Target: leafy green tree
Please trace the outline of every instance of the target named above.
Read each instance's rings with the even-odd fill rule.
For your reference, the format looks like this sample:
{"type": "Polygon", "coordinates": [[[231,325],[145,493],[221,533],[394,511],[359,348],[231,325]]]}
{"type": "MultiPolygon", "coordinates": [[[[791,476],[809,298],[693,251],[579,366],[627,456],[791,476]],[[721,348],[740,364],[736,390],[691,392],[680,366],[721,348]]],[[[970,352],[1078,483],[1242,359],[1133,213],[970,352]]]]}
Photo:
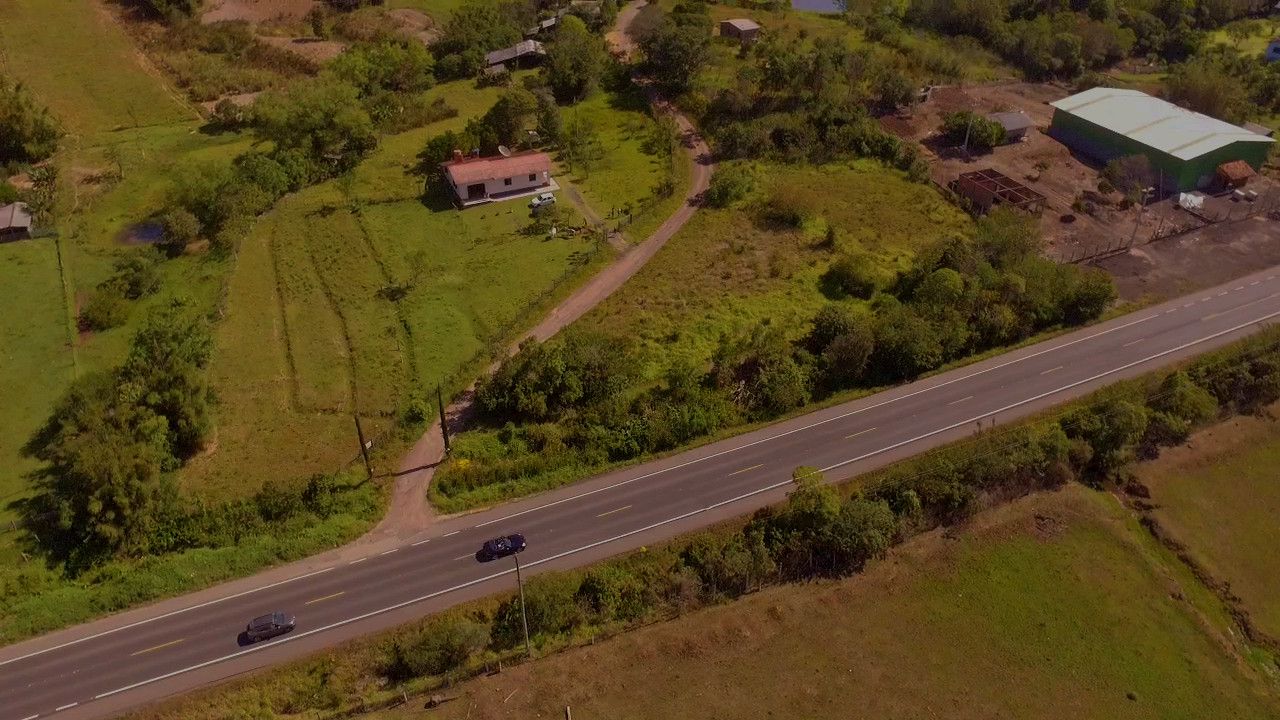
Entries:
{"type": "Polygon", "coordinates": [[[142,5],[150,10],[159,17],[175,22],[185,18],[192,18],[198,13],[203,0],[142,0],[142,5]]]}
{"type": "MultiPolygon", "coordinates": [[[[574,600],[579,585],[573,576],[537,576],[525,584],[525,598],[529,633],[532,638],[554,636],[570,630],[582,622],[583,617],[580,606],[574,600]]],[[[521,612],[521,601],[518,595],[503,602],[495,612],[492,630],[492,640],[494,648],[503,649],[516,647],[523,642],[523,630],[521,612]]]]}
{"type": "Polygon", "coordinates": [[[972,150],[980,152],[988,151],[1004,142],[1005,134],[1004,128],[998,123],[971,111],[947,112],[943,117],[942,131],[949,141],[958,145],[963,144],[972,150]]]}
{"type": "Polygon", "coordinates": [[[539,109],[538,100],[532,92],[523,88],[512,88],[503,92],[498,100],[482,118],[480,123],[495,139],[497,144],[513,146],[523,143],[525,132],[530,129],[532,120],[539,109]]]}
{"type": "Polygon", "coordinates": [[[399,42],[384,41],[376,43],[363,43],[352,46],[329,63],[328,70],[338,78],[356,88],[363,97],[382,91],[401,93],[413,93],[428,90],[434,83],[434,58],[422,43],[414,41],[399,42]]]}
{"type": "Polygon", "coordinates": [[[1089,269],[1077,270],[1078,276],[1070,293],[1064,300],[1063,309],[1063,317],[1069,324],[1081,324],[1095,319],[1101,315],[1117,296],[1114,284],[1109,276],[1100,269],[1089,269]]]}
{"type": "Polygon", "coordinates": [[[543,141],[551,143],[558,143],[563,135],[564,125],[559,106],[551,94],[544,90],[534,94],[537,100],[536,123],[536,129],[543,141]]]}
{"type": "Polygon", "coordinates": [[[756,188],[756,173],[754,165],[744,162],[728,162],[720,165],[712,176],[709,187],[705,194],[705,201],[710,207],[721,208],[729,207],[745,198],[756,188]]]}
{"type": "Polygon", "coordinates": [[[975,231],[975,241],[980,251],[995,268],[1007,268],[1039,253],[1041,246],[1041,241],[1036,217],[1005,206],[997,206],[977,221],[975,231]]]}
{"type": "Polygon", "coordinates": [[[201,224],[194,214],[181,206],[170,210],[163,215],[160,222],[163,234],[162,241],[162,246],[169,255],[174,256],[180,255],[190,243],[194,242],[199,238],[201,231],[201,224]]]}
{"type": "Polygon", "coordinates": [[[25,453],[47,464],[36,476],[35,493],[26,514],[28,528],[55,557],[71,560],[75,567],[88,566],[103,555],[136,551],[145,540],[151,517],[163,495],[162,470],[168,459],[164,419],[145,409],[120,400],[115,376],[99,372],[77,380],[55,406],[50,417],[24,448],[25,453]]]}
{"type": "Polygon", "coordinates": [[[37,105],[23,84],[10,82],[4,75],[0,74],[0,164],[38,162],[47,158],[55,152],[61,131],[56,122],[46,109],[37,105]]]}
{"type": "Polygon", "coordinates": [[[1193,61],[1174,66],[1166,79],[1166,92],[1170,100],[1195,111],[1232,122],[1237,122],[1243,119],[1249,104],[1247,89],[1241,80],[1218,65],[1207,61],[1193,61]]]}
{"type": "Polygon", "coordinates": [[[571,114],[568,120],[564,125],[560,140],[562,158],[570,170],[588,172],[603,155],[603,150],[595,126],[581,114],[576,112],[571,114]]]}
{"type": "Polygon", "coordinates": [[[796,361],[792,348],[781,331],[759,324],[749,334],[722,343],[714,358],[712,374],[717,387],[728,392],[737,404],[755,418],[772,417],[801,406],[809,401],[807,370],[796,361]]]}
{"type": "Polygon", "coordinates": [[[1081,409],[1071,414],[1063,424],[1069,436],[1084,439],[1090,450],[1088,469],[1094,479],[1105,479],[1134,458],[1134,453],[1147,428],[1149,415],[1143,406],[1121,399],[1112,399],[1095,406],[1081,409]]]}
{"type": "Polygon", "coordinates": [[[127,321],[130,309],[129,302],[119,287],[112,285],[98,287],[80,310],[78,321],[80,327],[85,330],[102,331],[121,326],[127,321]]]}
{"type": "Polygon", "coordinates": [[[885,501],[854,497],[844,504],[832,524],[831,535],[832,541],[831,566],[835,573],[849,573],[862,571],[869,560],[882,558],[894,541],[898,528],[898,519],[885,501]]]}
{"type": "Polygon", "coordinates": [[[275,144],[278,150],[300,149],[313,161],[337,173],[348,169],[377,145],[377,139],[372,121],[360,102],[357,90],[350,85],[325,78],[294,83],[284,92],[267,92],[254,103],[254,128],[262,138],[275,144]]]}
{"type": "Polygon", "coordinates": [[[211,425],[208,389],[205,368],[212,353],[213,341],[208,322],[183,301],[176,301],[153,312],[133,340],[130,352],[120,372],[121,392],[132,401],[166,421],[168,446],[173,456],[180,459],[189,457],[200,449],[211,425]]]}
{"type": "Polygon", "coordinates": [[[710,58],[710,27],[667,21],[658,26],[654,32],[640,39],[639,45],[644,55],[642,70],[667,92],[675,96],[689,89],[698,73],[704,68],[710,58]]]}
{"type": "Polygon", "coordinates": [[[607,56],[601,39],[589,31],[581,19],[568,14],[558,23],[554,38],[548,47],[544,67],[546,79],[556,98],[564,102],[576,102],[586,97],[598,83],[604,68],[607,56]]]}
{"type": "Polygon", "coordinates": [[[112,276],[102,283],[99,288],[110,286],[119,290],[121,295],[130,300],[136,300],[151,295],[159,289],[161,282],[158,266],[161,257],[153,251],[144,250],[130,253],[118,259],[114,264],[112,276]]]}
{"type": "Polygon", "coordinates": [[[513,45],[522,39],[522,32],[533,20],[533,14],[522,3],[506,1],[469,0],[453,11],[440,36],[432,45],[432,50],[439,62],[438,71],[442,79],[454,79],[473,76],[480,70],[485,52],[513,45]]]}
{"type": "Polygon", "coordinates": [[[897,307],[878,314],[875,327],[875,348],[870,361],[871,372],[880,380],[890,382],[914,377],[940,366],[944,359],[943,348],[936,329],[926,320],[907,307],[897,307]]]}
{"type": "Polygon", "coordinates": [[[823,282],[837,297],[841,295],[868,300],[880,288],[882,281],[872,259],[867,255],[845,253],[835,260],[822,277],[823,282]]]}
{"type": "Polygon", "coordinates": [[[1131,155],[1113,159],[1107,163],[1102,172],[1102,177],[1129,199],[1135,202],[1141,200],[1143,191],[1157,183],[1157,177],[1149,159],[1144,155],[1131,155]]]}

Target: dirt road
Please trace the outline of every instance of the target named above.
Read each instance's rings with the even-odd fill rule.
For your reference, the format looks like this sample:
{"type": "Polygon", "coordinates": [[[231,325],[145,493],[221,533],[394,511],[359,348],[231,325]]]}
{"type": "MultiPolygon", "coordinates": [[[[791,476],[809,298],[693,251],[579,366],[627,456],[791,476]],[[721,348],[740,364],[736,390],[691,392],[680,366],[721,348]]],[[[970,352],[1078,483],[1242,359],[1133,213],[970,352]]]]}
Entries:
{"type": "MultiPolygon", "coordinates": [[[[684,203],[650,236],[624,253],[553,309],[508,350],[512,353],[524,339],[546,340],[596,306],[637,273],[696,212],[701,196],[708,187],[714,167],[709,148],[688,119],[662,98],[653,93],[650,98],[657,111],[672,116],[681,130],[683,146],[693,159],[692,180],[684,203]]],[[[438,421],[423,434],[401,463],[387,514],[375,529],[357,543],[378,543],[410,537],[425,528],[434,514],[426,499],[426,492],[436,467],[445,455],[438,421]]],[[[635,47],[627,31],[646,1],[640,0],[620,10],[614,29],[607,38],[614,53],[627,57],[635,47]]],[[[446,409],[451,431],[465,426],[472,413],[472,393],[468,391],[446,409]]]]}

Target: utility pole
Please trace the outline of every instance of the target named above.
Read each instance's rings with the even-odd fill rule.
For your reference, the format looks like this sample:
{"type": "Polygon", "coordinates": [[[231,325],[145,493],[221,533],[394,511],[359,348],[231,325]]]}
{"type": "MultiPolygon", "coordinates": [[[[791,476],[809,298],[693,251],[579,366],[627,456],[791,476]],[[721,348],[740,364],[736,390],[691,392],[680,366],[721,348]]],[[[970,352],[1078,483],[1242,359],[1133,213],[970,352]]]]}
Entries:
{"type": "Polygon", "coordinates": [[[451,449],[445,407],[443,403],[441,387],[437,383],[437,393],[438,409],[445,451],[446,455],[450,453],[451,449]]]}
{"type": "Polygon", "coordinates": [[[355,424],[360,445],[360,450],[363,459],[369,479],[373,478],[373,474],[368,454],[368,444],[365,439],[359,419],[358,414],[352,414],[355,424]]]}
{"type": "Polygon", "coordinates": [[[526,652],[527,657],[532,658],[531,645],[528,626],[525,599],[518,553],[513,555],[515,563],[519,593],[523,629],[526,652]]]}

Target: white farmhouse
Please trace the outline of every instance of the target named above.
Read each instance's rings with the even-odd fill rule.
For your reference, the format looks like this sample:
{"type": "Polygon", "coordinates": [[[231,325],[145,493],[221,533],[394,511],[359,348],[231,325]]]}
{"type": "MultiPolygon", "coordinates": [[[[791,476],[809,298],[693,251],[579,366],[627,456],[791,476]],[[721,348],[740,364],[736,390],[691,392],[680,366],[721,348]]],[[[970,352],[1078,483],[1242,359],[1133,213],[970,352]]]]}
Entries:
{"type": "Polygon", "coordinates": [[[550,156],[541,152],[528,152],[508,156],[468,157],[455,149],[453,159],[440,165],[451,189],[461,207],[522,197],[560,189],[550,175],[552,162],[550,156]]]}

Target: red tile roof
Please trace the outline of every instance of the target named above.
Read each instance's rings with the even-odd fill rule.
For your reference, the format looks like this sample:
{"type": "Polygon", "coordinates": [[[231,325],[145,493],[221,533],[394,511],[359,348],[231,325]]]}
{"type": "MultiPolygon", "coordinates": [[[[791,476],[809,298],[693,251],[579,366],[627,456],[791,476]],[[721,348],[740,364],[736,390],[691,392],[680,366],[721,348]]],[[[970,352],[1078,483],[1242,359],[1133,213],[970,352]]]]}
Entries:
{"type": "Polygon", "coordinates": [[[547,172],[551,170],[551,159],[546,153],[532,152],[506,157],[499,156],[480,158],[467,158],[441,163],[456,187],[498,179],[547,172]]]}
{"type": "Polygon", "coordinates": [[[1228,182],[1233,184],[1243,182],[1257,174],[1249,164],[1242,160],[1234,160],[1221,164],[1217,169],[1219,175],[1228,182]]]}

